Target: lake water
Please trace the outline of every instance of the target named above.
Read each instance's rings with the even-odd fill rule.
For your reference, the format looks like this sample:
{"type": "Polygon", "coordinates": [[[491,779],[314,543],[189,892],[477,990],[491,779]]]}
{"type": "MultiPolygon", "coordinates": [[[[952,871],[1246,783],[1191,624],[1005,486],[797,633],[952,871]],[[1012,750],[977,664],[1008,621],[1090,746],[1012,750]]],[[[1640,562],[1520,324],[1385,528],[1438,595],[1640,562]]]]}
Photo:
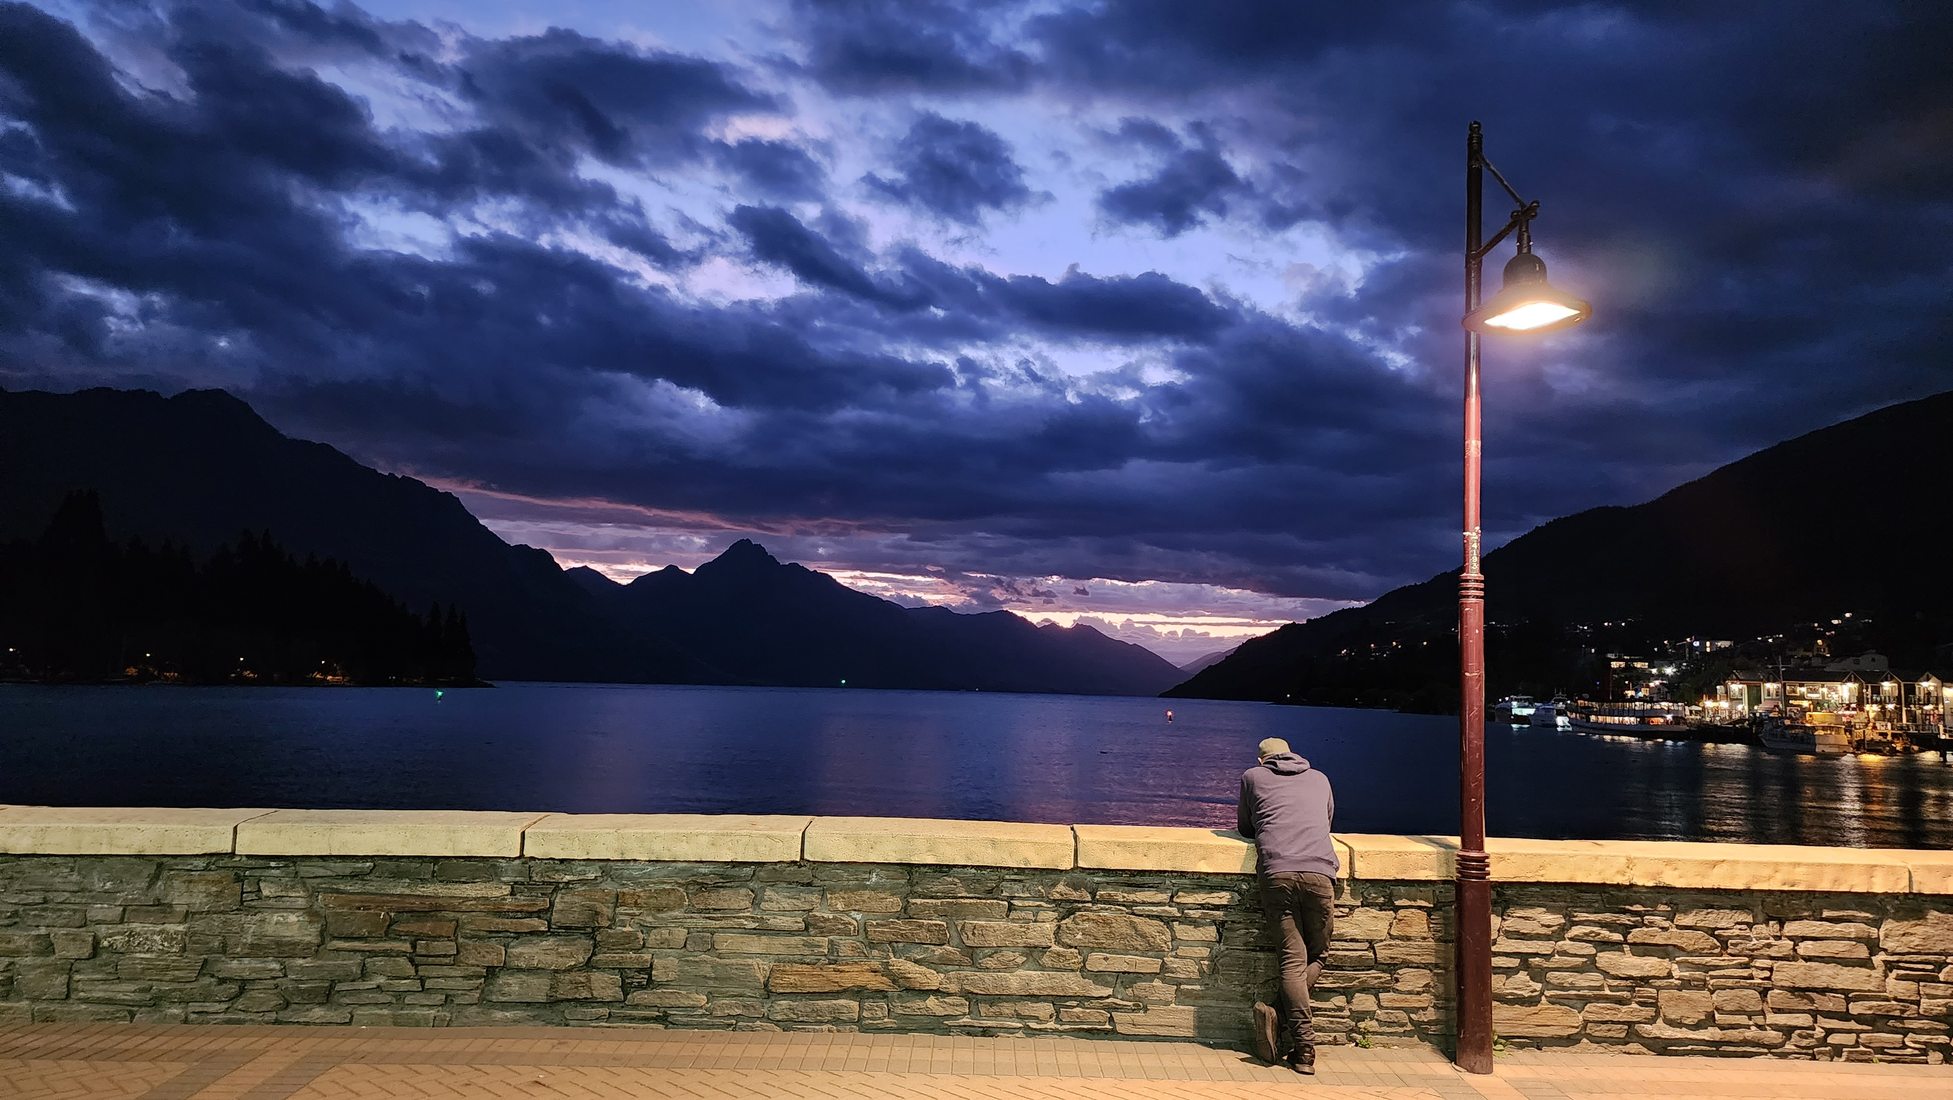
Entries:
{"type": "MultiPolygon", "coordinates": [[[[608,685],[510,684],[491,690],[333,689],[0,686],[0,802],[68,805],[443,808],[616,812],[795,813],[1232,827],[1238,779],[1261,737],[1283,736],[1331,777],[1337,792],[1337,829],[1348,832],[1456,833],[1457,739],[1455,718],[1214,701],[992,694],[608,685]]],[[[1826,759],[1778,755],[1743,746],[1651,743],[1497,726],[1488,729],[1488,828],[1494,836],[1697,839],[1882,847],[1953,847],[1953,768],[1936,755],[1826,759]]]]}

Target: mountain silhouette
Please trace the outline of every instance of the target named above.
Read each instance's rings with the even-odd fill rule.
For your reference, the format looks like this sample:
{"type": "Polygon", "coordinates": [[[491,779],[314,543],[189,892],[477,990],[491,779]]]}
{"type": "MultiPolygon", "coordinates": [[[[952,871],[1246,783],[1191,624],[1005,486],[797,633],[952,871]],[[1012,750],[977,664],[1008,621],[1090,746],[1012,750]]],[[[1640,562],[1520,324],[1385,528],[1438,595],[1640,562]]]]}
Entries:
{"type": "Polygon", "coordinates": [[[699,659],[749,682],[788,685],[1153,695],[1181,678],[1173,665],[1142,647],[1117,641],[1087,627],[1037,626],[1007,611],[963,615],[944,608],[910,608],[846,587],[826,574],[779,561],[754,541],[741,539],[691,573],[671,567],[639,577],[619,591],[622,614],[663,636],[680,640],[699,659]]]}
{"type": "Polygon", "coordinates": [[[562,570],[545,550],[505,543],[471,515],[458,499],[410,477],[375,472],[328,445],[286,438],[239,399],[219,390],[195,390],[167,398],[151,392],[95,389],[69,394],[0,391],[0,542],[35,538],[71,491],[94,491],[110,536],[172,542],[203,556],[247,530],[267,533],[292,554],[332,558],[418,613],[438,604],[466,611],[479,673],[483,678],[799,685],[1153,694],[1181,678],[1163,658],[1086,628],[1039,627],[1005,611],[967,616],[940,609],[913,610],[847,588],[824,574],[780,562],[746,539],[691,573],[669,567],[622,586],[591,569],[562,570]]]}
{"type": "MultiPolygon", "coordinates": [[[[1880,409],[1764,449],[1637,506],[1596,508],[1551,521],[1486,555],[1489,695],[1520,689],[1528,664],[1566,664],[1550,634],[1632,622],[1636,638],[1710,637],[1738,641],[1852,614],[1895,660],[1923,661],[1953,636],[1953,587],[1947,586],[1949,475],[1953,475],[1953,391],[1880,409]]],[[[1456,569],[1355,607],[1284,628],[1250,642],[1167,693],[1176,696],[1456,707],[1456,569]]],[[[1539,682],[1573,674],[1560,666],[1539,682]]]]}

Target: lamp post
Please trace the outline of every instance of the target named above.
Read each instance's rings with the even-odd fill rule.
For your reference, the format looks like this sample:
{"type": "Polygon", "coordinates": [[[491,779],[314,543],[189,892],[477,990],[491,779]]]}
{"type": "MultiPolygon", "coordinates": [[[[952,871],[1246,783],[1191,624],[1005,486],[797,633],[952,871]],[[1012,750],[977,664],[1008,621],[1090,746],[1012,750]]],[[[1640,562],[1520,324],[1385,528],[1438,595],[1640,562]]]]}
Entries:
{"type": "Polygon", "coordinates": [[[1461,837],[1455,863],[1457,1066],[1470,1073],[1492,1072],[1489,856],[1485,853],[1484,782],[1484,581],[1481,571],[1481,453],[1480,334],[1487,331],[1540,332],[1569,327],[1586,319],[1592,310],[1588,303],[1557,291],[1547,283],[1544,263],[1532,254],[1530,223],[1539,211],[1538,201],[1525,201],[1484,157],[1482,127],[1476,120],[1469,127],[1466,187],[1465,313],[1466,343],[1463,469],[1463,561],[1459,589],[1461,788],[1461,837]],[[1482,178],[1488,170],[1517,206],[1505,226],[1488,241],[1482,241],[1482,178]],[[1505,268],[1503,289],[1488,302],[1480,303],[1484,256],[1516,230],[1518,252],[1505,268]]]}

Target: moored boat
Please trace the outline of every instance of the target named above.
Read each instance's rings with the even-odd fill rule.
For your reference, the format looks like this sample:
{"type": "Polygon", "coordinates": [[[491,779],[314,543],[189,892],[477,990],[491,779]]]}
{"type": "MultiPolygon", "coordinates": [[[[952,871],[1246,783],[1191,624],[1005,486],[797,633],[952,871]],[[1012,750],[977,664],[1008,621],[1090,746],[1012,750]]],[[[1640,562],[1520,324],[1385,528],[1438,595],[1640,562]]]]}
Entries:
{"type": "Polygon", "coordinates": [[[1562,697],[1557,697],[1552,701],[1536,704],[1529,721],[1530,727],[1557,730],[1565,730],[1570,728],[1570,720],[1567,710],[1569,703],[1562,697]]]}
{"type": "Polygon", "coordinates": [[[1584,732],[1611,735],[1680,739],[1688,735],[1686,708],[1679,704],[1662,702],[1612,702],[1608,703],[1575,703],[1570,705],[1568,716],[1571,728],[1584,732]]]}
{"type": "Polygon", "coordinates": [[[1525,725],[1529,723],[1537,705],[1532,697],[1525,695],[1512,695],[1499,700],[1492,708],[1494,716],[1498,721],[1512,725],[1525,725]]]}
{"type": "Polygon", "coordinates": [[[1835,714],[1827,712],[1813,712],[1805,714],[1785,716],[1774,714],[1761,716],[1757,724],[1758,741],[1766,748],[1775,751],[1817,755],[1842,755],[1852,750],[1852,730],[1835,714]]]}

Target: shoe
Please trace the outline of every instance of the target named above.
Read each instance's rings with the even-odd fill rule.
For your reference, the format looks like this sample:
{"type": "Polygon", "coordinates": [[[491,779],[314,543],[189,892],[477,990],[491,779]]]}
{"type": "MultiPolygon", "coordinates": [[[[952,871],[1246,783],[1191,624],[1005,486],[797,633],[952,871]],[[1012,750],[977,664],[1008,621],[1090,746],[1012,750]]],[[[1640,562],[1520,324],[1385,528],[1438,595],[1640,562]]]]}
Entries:
{"type": "Polygon", "coordinates": [[[1299,1048],[1289,1054],[1288,1063],[1291,1069],[1298,1074],[1314,1076],[1315,1072],[1315,1052],[1313,1048],[1299,1048]]]}
{"type": "Polygon", "coordinates": [[[1264,1062],[1271,1065],[1278,1063],[1277,1040],[1279,1019],[1275,1009],[1266,1003],[1256,1002],[1253,1007],[1254,1024],[1252,1036],[1256,1055],[1264,1062]]]}

